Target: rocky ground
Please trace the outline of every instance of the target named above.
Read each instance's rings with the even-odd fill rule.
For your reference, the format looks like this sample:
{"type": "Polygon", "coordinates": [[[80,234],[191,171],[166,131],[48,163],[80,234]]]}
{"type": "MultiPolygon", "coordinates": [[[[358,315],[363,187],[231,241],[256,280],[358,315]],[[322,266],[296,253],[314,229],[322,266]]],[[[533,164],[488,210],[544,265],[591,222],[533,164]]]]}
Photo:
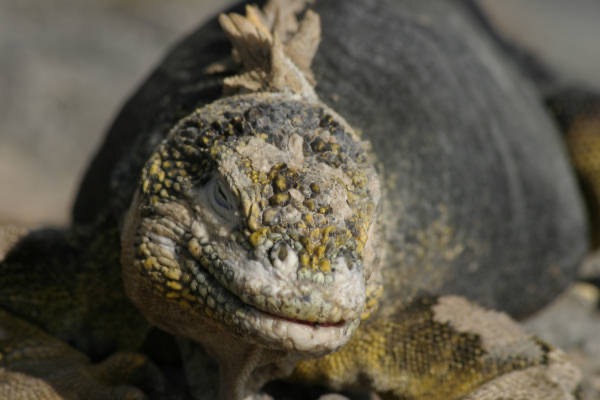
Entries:
{"type": "MultiPolygon", "coordinates": [[[[104,131],[124,100],[173,42],[227,2],[212,0],[77,0],[0,0],[0,223],[12,222],[32,226],[47,224],[62,225],[68,223],[71,200],[85,166],[98,146],[104,131]]],[[[519,40],[572,80],[600,87],[600,46],[596,40],[600,35],[600,4],[595,0],[570,1],[567,9],[563,0],[502,1],[481,0],[507,35],[519,40]]],[[[586,373],[584,399],[600,399],[600,333],[599,294],[597,286],[587,283],[578,283],[552,305],[527,322],[527,327],[549,341],[567,350],[586,373]]],[[[598,257],[590,259],[583,269],[588,278],[600,277],[598,257]]],[[[3,235],[17,235],[19,228],[0,231],[0,242],[3,235]]]]}

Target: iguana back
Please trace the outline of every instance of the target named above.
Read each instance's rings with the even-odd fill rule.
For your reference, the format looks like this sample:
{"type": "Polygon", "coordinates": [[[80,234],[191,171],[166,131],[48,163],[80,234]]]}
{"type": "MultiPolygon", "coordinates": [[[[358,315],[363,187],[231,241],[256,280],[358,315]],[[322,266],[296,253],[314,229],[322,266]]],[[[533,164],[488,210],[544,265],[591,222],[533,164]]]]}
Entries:
{"type": "MultiPolygon", "coordinates": [[[[522,78],[462,2],[407,1],[339,1],[317,2],[315,9],[323,20],[322,41],[313,64],[318,96],[340,113],[371,142],[385,188],[385,265],[386,297],[392,302],[408,300],[417,292],[462,294],[484,305],[506,310],[517,316],[525,316],[549,301],[571,281],[577,264],[588,246],[581,199],[558,132],[530,83],[522,78]]],[[[225,59],[230,51],[226,39],[214,19],[180,42],[122,109],[84,179],[74,210],[75,223],[90,222],[106,204],[120,219],[130,202],[140,170],[148,155],[179,118],[220,97],[222,74],[205,74],[205,68],[216,60],[225,59]]]]}

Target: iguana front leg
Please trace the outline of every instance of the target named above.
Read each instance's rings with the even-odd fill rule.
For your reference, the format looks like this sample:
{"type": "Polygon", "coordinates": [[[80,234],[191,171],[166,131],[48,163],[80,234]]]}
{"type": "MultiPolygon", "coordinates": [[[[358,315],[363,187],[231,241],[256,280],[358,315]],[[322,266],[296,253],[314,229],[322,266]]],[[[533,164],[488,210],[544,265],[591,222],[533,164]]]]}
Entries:
{"type": "Polygon", "coordinates": [[[161,393],[164,384],[161,373],[144,355],[133,353],[116,353],[99,364],[92,364],[86,356],[66,344],[24,321],[14,317],[0,309],[0,399],[23,400],[95,399],[99,400],[118,399],[145,399],[146,395],[139,389],[130,384],[135,384],[148,387],[152,392],[161,393]]]}
{"type": "Polygon", "coordinates": [[[333,388],[351,390],[358,387],[369,387],[386,399],[435,400],[463,399],[474,400],[502,399],[559,400],[575,399],[580,374],[578,370],[567,361],[564,354],[525,332],[505,314],[481,308],[460,297],[446,296],[438,298],[421,298],[393,315],[365,322],[345,347],[339,351],[321,358],[301,362],[295,370],[293,378],[300,381],[326,385],[333,388]]]}

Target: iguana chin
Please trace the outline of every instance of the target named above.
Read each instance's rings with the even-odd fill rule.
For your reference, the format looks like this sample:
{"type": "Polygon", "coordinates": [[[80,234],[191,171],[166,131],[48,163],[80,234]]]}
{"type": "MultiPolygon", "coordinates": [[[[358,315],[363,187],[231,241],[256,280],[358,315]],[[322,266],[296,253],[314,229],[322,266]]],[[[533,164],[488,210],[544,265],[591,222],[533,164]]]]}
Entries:
{"type": "Polygon", "coordinates": [[[126,293],[151,323],[171,333],[197,341],[220,364],[219,398],[239,400],[252,397],[267,381],[292,374],[301,381],[327,384],[339,389],[350,388],[362,381],[376,391],[407,399],[449,399],[464,396],[482,385],[470,398],[485,399],[492,396],[529,393],[531,383],[541,386],[527,398],[573,398],[577,373],[559,352],[523,332],[503,314],[483,310],[458,297],[425,298],[385,319],[367,320],[377,307],[382,291],[381,258],[381,186],[368,146],[342,117],[320,101],[315,93],[310,65],[319,42],[319,16],[308,9],[297,24],[293,16],[304,8],[303,2],[273,2],[262,13],[257,7],[247,6],[245,17],[237,14],[222,15],[219,20],[234,47],[234,59],[243,65],[243,72],[224,80],[224,89],[228,96],[202,107],[180,121],[148,160],[122,230],[122,264],[126,293]],[[496,377],[497,383],[485,385],[496,377]]]}

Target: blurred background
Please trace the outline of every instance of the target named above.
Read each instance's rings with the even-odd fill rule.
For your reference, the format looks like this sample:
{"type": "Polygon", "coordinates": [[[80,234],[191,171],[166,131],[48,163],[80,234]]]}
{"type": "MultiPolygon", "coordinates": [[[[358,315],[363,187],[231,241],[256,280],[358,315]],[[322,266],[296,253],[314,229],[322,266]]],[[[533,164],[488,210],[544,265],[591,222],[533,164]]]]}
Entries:
{"type": "MultiPolygon", "coordinates": [[[[175,40],[232,1],[197,0],[0,0],[0,222],[18,222],[30,225],[47,224],[61,225],[68,222],[70,205],[85,167],[99,145],[104,132],[128,95],[137,87],[175,40]]],[[[600,0],[479,0],[494,21],[506,35],[519,41],[568,78],[600,87],[600,0]]]]}

